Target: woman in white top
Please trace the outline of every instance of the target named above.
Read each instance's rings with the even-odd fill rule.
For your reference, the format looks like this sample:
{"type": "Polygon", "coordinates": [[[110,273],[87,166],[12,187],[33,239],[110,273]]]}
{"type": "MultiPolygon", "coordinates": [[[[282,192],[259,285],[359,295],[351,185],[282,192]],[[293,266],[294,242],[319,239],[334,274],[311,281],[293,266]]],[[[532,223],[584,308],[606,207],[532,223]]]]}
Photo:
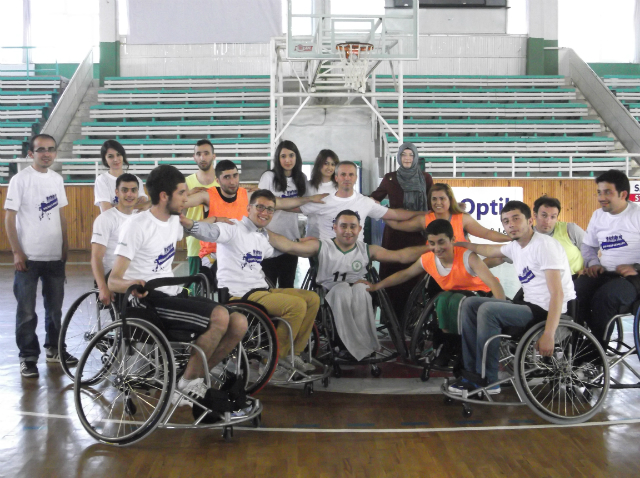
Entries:
{"type": "MultiPolygon", "coordinates": [[[[113,207],[117,204],[118,199],[115,193],[116,187],[116,181],[119,176],[124,173],[123,166],[129,166],[125,150],[119,142],[114,140],[108,140],[103,143],[100,153],[103,165],[109,169],[109,171],[98,176],[94,185],[95,205],[99,207],[101,212],[103,212],[113,207]]],[[[142,180],[136,176],[139,185],[138,192],[138,201],[136,207],[137,210],[149,209],[150,203],[144,189],[142,180]]]]}
{"type": "MultiPolygon", "coordinates": [[[[280,143],[276,149],[273,169],[265,172],[259,180],[259,189],[269,189],[277,198],[286,197],[301,197],[307,195],[308,181],[302,170],[302,160],[298,148],[293,142],[286,140],[280,143]]],[[[278,288],[293,288],[298,261],[298,257],[290,254],[284,254],[276,250],[272,257],[262,261],[262,268],[267,278],[278,288]]],[[[298,241],[300,237],[297,213],[282,211],[276,211],[271,222],[267,228],[271,231],[280,234],[293,241],[298,241]]]]}
{"type": "MultiPolygon", "coordinates": [[[[315,161],[311,175],[307,194],[310,195],[326,193],[332,194],[337,191],[337,184],[334,174],[336,168],[339,163],[339,159],[336,153],[329,149],[322,149],[319,153],[315,161]]],[[[306,237],[319,237],[318,215],[310,215],[307,220],[306,237]]]]}

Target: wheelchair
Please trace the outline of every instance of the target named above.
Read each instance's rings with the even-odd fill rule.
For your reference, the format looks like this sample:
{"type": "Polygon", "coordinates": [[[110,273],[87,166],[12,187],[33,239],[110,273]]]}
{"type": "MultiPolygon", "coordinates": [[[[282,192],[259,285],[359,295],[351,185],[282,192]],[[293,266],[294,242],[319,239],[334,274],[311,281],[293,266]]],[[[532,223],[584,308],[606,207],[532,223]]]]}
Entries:
{"type": "Polygon", "coordinates": [[[405,338],[412,339],[416,324],[429,301],[435,297],[442,290],[437,283],[429,274],[425,274],[412,290],[409,296],[407,303],[403,312],[401,323],[405,338]]]}
{"type": "MultiPolygon", "coordinates": [[[[400,356],[404,359],[407,357],[407,350],[401,328],[385,289],[374,292],[373,302],[374,310],[379,307],[381,323],[377,328],[377,332],[385,338],[390,338],[396,350],[383,346],[380,351],[376,351],[370,356],[358,361],[348,353],[337,332],[332,311],[325,299],[327,291],[316,283],[317,267],[313,264],[304,279],[302,287],[308,290],[315,290],[320,298],[320,307],[316,323],[318,331],[318,357],[323,363],[330,364],[333,369],[333,376],[339,379],[342,375],[341,365],[370,365],[371,376],[378,378],[383,373],[378,364],[395,359],[400,356]]],[[[367,270],[367,279],[374,284],[380,281],[377,271],[370,266],[367,270]]]]}
{"type": "MultiPolygon", "coordinates": [[[[287,368],[286,380],[271,379],[277,368],[285,366],[278,363],[279,355],[279,345],[276,329],[274,322],[282,324],[289,329],[290,347],[292,364],[294,355],[293,336],[289,322],[279,317],[269,316],[267,310],[260,304],[246,299],[230,300],[228,288],[218,288],[219,303],[223,304],[231,311],[238,311],[247,317],[248,325],[248,330],[241,342],[248,358],[248,377],[247,392],[254,395],[268,383],[276,385],[303,385],[303,391],[306,396],[312,395],[314,391],[314,382],[321,381],[324,386],[328,387],[328,378],[330,371],[327,365],[317,359],[317,354],[319,339],[316,327],[311,334],[305,355],[306,361],[322,369],[322,373],[306,373],[302,371],[287,368]]],[[[269,282],[269,288],[273,288],[269,282]]]]}
{"type": "Polygon", "coordinates": [[[562,315],[555,336],[555,347],[551,357],[542,357],[534,347],[544,331],[545,321],[522,327],[506,327],[500,334],[490,337],[483,347],[481,383],[474,391],[463,391],[461,396],[448,392],[449,379],[445,379],[442,389],[446,405],[461,400],[463,407],[463,417],[472,416],[472,404],[500,406],[527,406],[539,417],[556,424],[576,424],[589,420],[602,408],[609,389],[609,367],[605,352],[595,337],[585,328],[578,324],[569,315],[562,315]],[[500,360],[505,376],[494,383],[486,383],[486,365],[488,346],[494,340],[500,340],[500,360]],[[490,389],[507,384],[512,385],[514,390],[493,398],[490,389]]]}
{"type": "MultiPolygon", "coordinates": [[[[220,428],[228,441],[233,435],[233,427],[250,421],[256,427],[260,425],[262,406],[259,400],[244,395],[248,376],[248,360],[241,343],[233,352],[211,371],[205,370],[204,379],[207,388],[224,392],[222,396],[208,392],[204,400],[195,400],[176,389],[176,384],[191,353],[198,354],[206,369],[206,358],[202,349],[193,343],[169,339],[148,309],[134,309],[135,312],[145,311],[142,318],[131,318],[132,308],[126,302],[133,290],[140,290],[140,286],[131,286],[123,297],[119,318],[98,330],[88,343],[78,363],[74,387],[74,401],[81,424],[90,435],[101,442],[122,446],[132,444],[145,438],[157,428],[220,428]],[[192,417],[185,417],[185,413],[177,411],[182,402],[192,406],[192,417]]],[[[195,276],[151,280],[142,290],[148,291],[164,286],[189,284],[202,278],[195,276]]]]}

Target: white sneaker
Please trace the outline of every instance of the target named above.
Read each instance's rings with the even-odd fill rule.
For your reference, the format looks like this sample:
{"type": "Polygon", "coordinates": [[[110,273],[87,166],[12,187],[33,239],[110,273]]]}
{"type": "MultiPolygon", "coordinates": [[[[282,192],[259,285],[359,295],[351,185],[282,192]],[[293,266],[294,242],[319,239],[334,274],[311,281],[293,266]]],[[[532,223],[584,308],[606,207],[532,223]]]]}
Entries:
{"type": "Polygon", "coordinates": [[[310,372],[315,370],[317,368],[313,364],[306,362],[299,356],[294,356],[293,364],[292,366],[290,356],[279,359],[279,363],[283,363],[286,367],[295,369],[299,371],[306,372],[310,372]]]}
{"type": "Polygon", "coordinates": [[[248,407],[235,411],[230,414],[232,418],[239,418],[247,416],[251,412],[252,408],[251,404],[248,407]]]}
{"type": "Polygon", "coordinates": [[[184,397],[180,393],[174,392],[170,403],[173,405],[183,398],[181,404],[192,407],[193,405],[192,400],[202,400],[205,396],[207,389],[206,385],[204,383],[204,379],[200,378],[191,380],[186,380],[182,377],[177,385],[177,389],[190,398],[191,400],[189,400],[184,397]]]}
{"type": "Polygon", "coordinates": [[[278,366],[277,368],[272,375],[271,379],[269,380],[281,382],[288,381],[292,375],[292,371],[284,367],[278,366]]]}

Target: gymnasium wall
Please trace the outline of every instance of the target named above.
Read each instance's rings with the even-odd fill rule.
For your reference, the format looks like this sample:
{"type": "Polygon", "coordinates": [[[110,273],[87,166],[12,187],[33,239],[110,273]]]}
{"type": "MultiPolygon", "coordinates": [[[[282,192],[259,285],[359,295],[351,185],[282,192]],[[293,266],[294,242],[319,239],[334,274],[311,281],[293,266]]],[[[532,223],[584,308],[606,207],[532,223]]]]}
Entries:
{"type": "MultiPolygon", "coordinates": [[[[524,201],[531,206],[535,199],[545,194],[559,199],[563,207],[560,217],[563,221],[575,222],[585,229],[594,210],[598,208],[595,192],[595,184],[593,179],[456,179],[437,178],[437,181],[447,183],[455,187],[523,187],[524,201]]],[[[71,250],[90,250],[90,241],[93,222],[98,213],[98,208],[93,205],[93,186],[79,186],[69,185],[65,187],[70,205],[65,208],[68,221],[69,242],[71,250]]],[[[0,212],[0,218],[3,226],[0,233],[0,251],[10,251],[10,249],[4,227],[4,208],[0,212]]],[[[0,188],[0,202],[4,204],[7,188],[4,186],[0,188]]]]}

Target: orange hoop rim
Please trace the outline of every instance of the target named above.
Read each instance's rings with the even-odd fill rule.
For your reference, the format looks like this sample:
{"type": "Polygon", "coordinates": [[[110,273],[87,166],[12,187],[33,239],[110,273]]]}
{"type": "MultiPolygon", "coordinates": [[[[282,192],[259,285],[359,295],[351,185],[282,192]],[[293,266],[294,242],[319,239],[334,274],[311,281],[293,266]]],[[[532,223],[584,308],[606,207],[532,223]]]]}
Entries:
{"type": "Polygon", "coordinates": [[[366,51],[370,51],[374,49],[374,45],[369,43],[357,42],[345,42],[336,45],[336,49],[340,51],[352,52],[356,51],[361,52],[366,51]]]}

